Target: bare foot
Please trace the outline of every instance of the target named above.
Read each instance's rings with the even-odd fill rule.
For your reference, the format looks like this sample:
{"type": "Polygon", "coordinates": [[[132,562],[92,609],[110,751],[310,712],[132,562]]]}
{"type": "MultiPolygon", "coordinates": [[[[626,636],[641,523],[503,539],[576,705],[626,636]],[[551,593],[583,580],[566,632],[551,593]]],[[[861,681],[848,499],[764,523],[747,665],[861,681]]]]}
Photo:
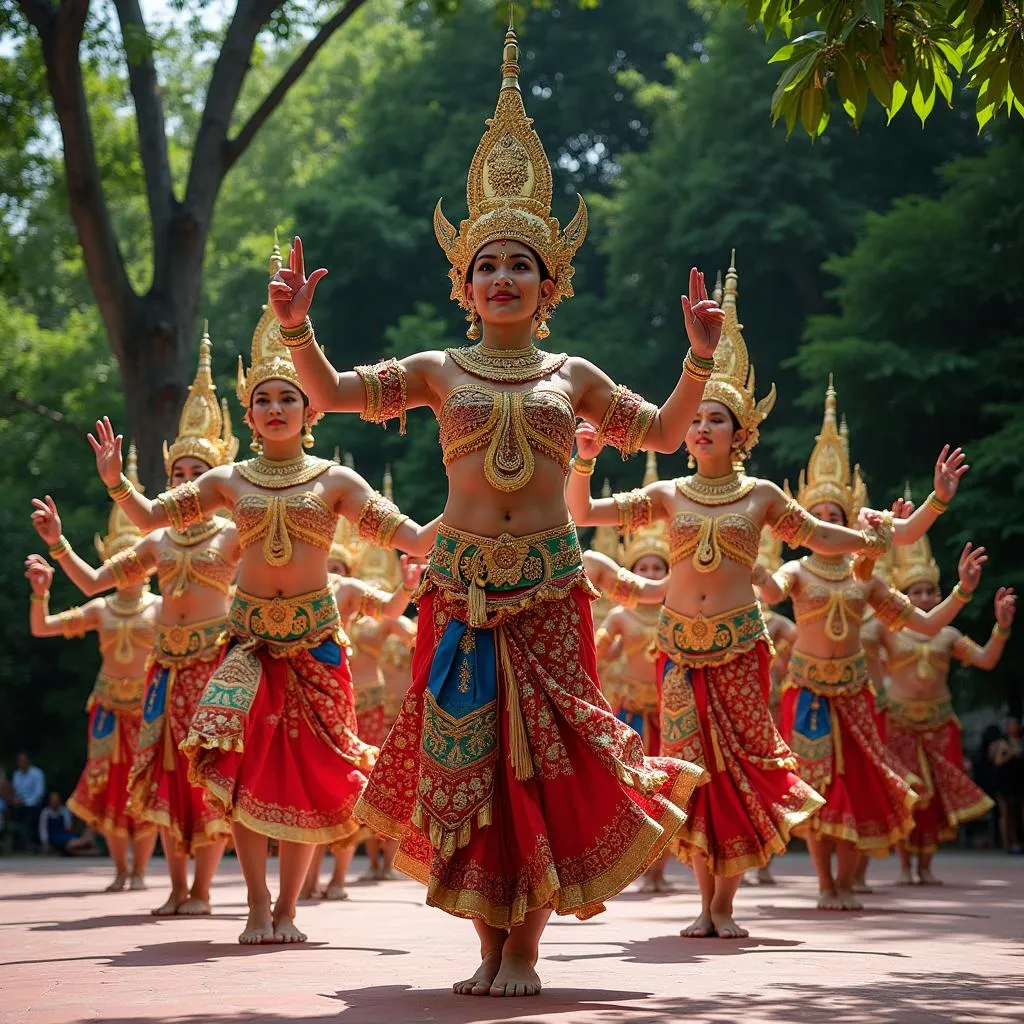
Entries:
{"type": "Polygon", "coordinates": [[[176,892],[172,891],[165,903],[150,911],[153,916],[174,916],[177,912],[178,907],[182,905],[189,898],[187,892],[176,892]]]}
{"type": "Polygon", "coordinates": [[[500,967],[489,989],[490,995],[496,997],[517,997],[538,995],[541,990],[541,982],[532,964],[524,958],[508,952],[503,952],[500,967]]]}
{"type": "Polygon", "coordinates": [[[918,871],[918,884],[926,886],[940,886],[944,883],[934,875],[930,868],[925,868],[918,871]]]}
{"type": "Polygon", "coordinates": [[[175,912],[177,916],[203,916],[211,914],[211,909],[209,901],[193,897],[189,897],[177,907],[175,912]]]}
{"type": "Polygon", "coordinates": [[[381,874],[379,868],[375,865],[370,865],[367,871],[360,875],[358,879],[359,883],[366,883],[375,882],[381,880],[381,874]]]}
{"type": "Polygon", "coordinates": [[[144,891],[148,889],[148,887],[143,876],[133,874],[130,879],[129,887],[131,891],[144,891]]]}
{"type": "Polygon", "coordinates": [[[306,942],[308,937],[296,927],[292,918],[286,917],[281,917],[273,922],[273,942],[286,944],[306,942]]]}
{"type": "Polygon", "coordinates": [[[658,892],[657,884],[657,880],[644,874],[641,878],[639,887],[637,891],[641,893],[654,893],[658,892]]]}
{"type": "Polygon", "coordinates": [[[868,885],[863,881],[855,880],[853,884],[852,891],[859,894],[870,894],[874,893],[874,889],[868,885]]]}
{"type": "Polygon", "coordinates": [[[673,893],[677,891],[677,887],[666,879],[666,878],[662,876],[654,879],[654,892],[660,894],[669,893],[673,893]]]}
{"type": "Polygon", "coordinates": [[[683,937],[694,937],[699,938],[716,936],[715,924],[710,914],[702,911],[700,915],[687,927],[681,930],[680,935],[683,937]]]}
{"type": "Polygon", "coordinates": [[[839,909],[856,911],[863,909],[863,905],[856,897],[852,889],[844,888],[837,888],[836,895],[841,904],[839,909]]]}
{"type": "Polygon", "coordinates": [[[756,877],[758,885],[768,885],[773,886],[778,884],[772,873],[768,866],[758,869],[756,877]]]}
{"type": "Polygon", "coordinates": [[[817,908],[824,910],[835,911],[844,909],[841,901],[836,891],[830,890],[820,891],[817,903],[817,908]]]}
{"type": "Polygon", "coordinates": [[[387,867],[382,868],[378,876],[380,880],[385,881],[401,880],[402,875],[393,868],[395,867],[387,867]]]}
{"type": "Polygon", "coordinates": [[[457,982],[453,985],[453,993],[458,994],[480,996],[489,995],[491,987],[500,969],[502,957],[501,950],[495,950],[484,955],[480,965],[475,973],[468,979],[457,982]]]}
{"type": "Polygon", "coordinates": [[[913,880],[910,869],[908,868],[902,870],[895,882],[896,885],[905,886],[913,885],[913,880]]]}
{"type": "Polygon", "coordinates": [[[267,944],[275,942],[275,931],[271,911],[268,904],[250,909],[244,930],[239,934],[238,941],[242,944],[267,944]]]}
{"type": "Polygon", "coordinates": [[[715,932],[719,938],[726,939],[735,939],[749,937],[749,931],[737,925],[731,914],[717,913],[712,910],[711,917],[715,932]]]}
{"type": "Polygon", "coordinates": [[[345,883],[332,881],[325,889],[323,895],[326,900],[343,901],[350,899],[345,887],[345,883]]]}
{"type": "Polygon", "coordinates": [[[129,881],[129,876],[128,872],[118,872],[115,878],[104,890],[104,892],[112,893],[124,890],[129,881]]]}
{"type": "Polygon", "coordinates": [[[319,886],[318,880],[315,878],[304,883],[298,895],[298,899],[303,900],[309,900],[322,898],[323,893],[319,886]]]}

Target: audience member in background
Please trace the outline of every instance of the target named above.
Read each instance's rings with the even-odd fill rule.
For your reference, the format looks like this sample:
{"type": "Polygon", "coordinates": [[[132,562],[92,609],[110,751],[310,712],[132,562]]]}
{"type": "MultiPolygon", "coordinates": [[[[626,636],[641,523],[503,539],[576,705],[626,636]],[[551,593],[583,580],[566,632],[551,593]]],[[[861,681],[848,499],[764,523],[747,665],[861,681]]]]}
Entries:
{"type": "Polygon", "coordinates": [[[35,847],[39,818],[46,793],[44,773],[38,766],[34,765],[26,752],[19,752],[16,759],[17,767],[13,773],[11,782],[12,796],[10,803],[10,820],[19,825],[28,846],[35,847]]]}
{"type": "Polygon", "coordinates": [[[1024,746],[1020,717],[1008,716],[1005,723],[1005,735],[994,740],[989,744],[987,756],[995,769],[995,782],[996,796],[1000,811],[1000,826],[1003,849],[1012,854],[1021,854],[1024,840],[1024,822],[1021,817],[1024,810],[1024,746]]]}
{"type": "Polygon", "coordinates": [[[78,838],[73,828],[73,821],[71,813],[64,803],[59,793],[51,792],[46,806],[42,808],[38,823],[38,837],[43,853],[58,852],[63,853],[71,842],[78,838]]]}

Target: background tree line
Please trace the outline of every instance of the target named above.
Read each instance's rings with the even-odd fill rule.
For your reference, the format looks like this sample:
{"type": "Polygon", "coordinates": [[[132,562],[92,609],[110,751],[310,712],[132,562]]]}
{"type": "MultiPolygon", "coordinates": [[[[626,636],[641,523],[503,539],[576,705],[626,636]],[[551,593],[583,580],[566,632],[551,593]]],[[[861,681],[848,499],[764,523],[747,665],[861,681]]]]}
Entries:
{"type": "MultiPolygon", "coordinates": [[[[559,308],[549,346],[589,355],[620,380],[660,402],[675,378],[685,347],[677,297],[692,262],[713,273],[737,249],[741,315],[762,390],[774,379],[781,394],[751,468],[776,480],[795,479],[819,427],[826,374],[833,370],[854,449],[878,505],[901,493],[905,479],[924,497],[934,456],[946,440],[966,445],[973,463],[961,497],[933,532],[937,556],[951,582],[957,547],[967,538],[989,545],[993,555],[982,595],[960,618],[979,640],[991,625],[990,597],[998,582],[1024,587],[1024,561],[1014,544],[1021,529],[1024,339],[1024,189],[1020,122],[989,123],[980,136],[970,103],[935,109],[927,123],[868,112],[858,128],[838,120],[813,145],[770,124],[768,103],[778,70],[766,62],[778,45],[748,26],[743,9],[692,1],[580,4],[556,0],[520,21],[526,104],[556,169],[555,216],[567,217],[580,190],[591,208],[591,234],[578,259],[577,298],[559,308]]],[[[302,233],[309,259],[331,271],[316,295],[317,334],[337,366],[461,342],[465,324],[448,298],[447,264],[433,237],[429,212],[440,194],[454,217],[464,200],[465,171],[497,93],[501,24],[491,0],[468,0],[442,18],[432,6],[377,0],[364,5],[326,46],[237,160],[215,203],[196,316],[209,318],[218,383],[240,428],[232,374],[260,313],[273,230],[302,233]]],[[[6,553],[0,571],[0,753],[27,742],[67,788],[84,752],[82,707],[96,669],[93,641],[34,641],[28,636],[23,554],[40,548],[28,520],[31,496],[51,492],[65,516],[65,533],[84,554],[109,511],[82,434],[101,412],[125,423],[125,389],[85,272],[34,41],[27,37],[0,57],[0,312],[7,330],[0,370],[0,524],[6,553]]],[[[152,270],[147,191],[125,67],[97,42],[85,66],[90,118],[128,278],[142,291],[152,270]]],[[[386,461],[393,465],[397,501],[412,514],[428,519],[439,511],[445,488],[433,418],[423,410],[411,415],[407,437],[336,415],[317,427],[318,452],[351,451],[358,469],[378,484],[386,461]]],[[[168,164],[179,175],[193,146],[209,70],[189,25],[163,30],[156,58],[167,116],[168,164]]],[[[240,107],[267,93],[306,42],[260,39],[240,107]]],[[[971,674],[957,696],[971,703],[1017,700],[1013,645],[994,676],[971,674]]],[[[618,489],[638,484],[642,466],[605,453],[598,470],[618,489]]],[[[58,574],[51,606],[57,611],[80,599],[58,574]]],[[[664,476],[685,472],[685,454],[661,459],[664,476]]],[[[191,367],[200,331],[191,324],[188,358],[191,367]]]]}

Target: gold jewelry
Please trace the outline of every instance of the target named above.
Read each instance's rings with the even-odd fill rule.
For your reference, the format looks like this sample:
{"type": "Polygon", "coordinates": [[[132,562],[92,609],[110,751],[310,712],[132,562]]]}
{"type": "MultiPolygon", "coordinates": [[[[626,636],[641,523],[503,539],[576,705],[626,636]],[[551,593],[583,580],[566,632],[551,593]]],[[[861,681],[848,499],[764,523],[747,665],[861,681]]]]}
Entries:
{"type": "Polygon", "coordinates": [[[695,459],[691,452],[691,454],[688,454],[687,465],[690,470],[694,470],[698,467],[695,459]]]}
{"type": "Polygon", "coordinates": [[[853,567],[853,559],[845,555],[834,561],[828,559],[815,553],[800,559],[801,565],[810,573],[824,580],[832,582],[844,582],[852,577],[853,567]]]}
{"type": "Polygon", "coordinates": [[[108,494],[115,502],[119,503],[127,499],[134,489],[132,482],[122,473],[119,482],[113,487],[108,487],[108,494]]]}
{"type": "Polygon", "coordinates": [[[775,523],[770,526],[772,535],[777,539],[784,542],[793,549],[800,547],[812,535],[819,524],[817,520],[794,500],[790,499],[783,513],[775,523]]]}
{"type": "Polygon", "coordinates": [[[391,548],[393,538],[397,530],[409,517],[403,514],[393,502],[382,495],[374,491],[362,506],[355,524],[360,538],[373,543],[382,548],[391,548]]]}
{"type": "MultiPolygon", "coordinates": [[[[645,529],[651,525],[653,514],[653,503],[651,497],[641,489],[635,489],[628,492],[621,492],[613,495],[613,500],[617,513],[617,521],[620,533],[630,538],[634,532],[645,529]]],[[[623,563],[629,567],[633,564],[638,556],[634,555],[631,563],[623,563]]]]}
{"type": "Polygon", "coordinates": [[[236,469],[245,480],[259,487],[271,489],[282,489],[303,485],[323,474],[334,464],[330,461],[304,454],[299,455],[291,459],[280,461],[271,460],[260,454],[256,458],[236,464],[236,469]]]}
{"type": "Polygon", "coordinates": [[[315,336],[310,318],[306,316],[303,323],[296,328],[279,327],[281,339],[286,348],[293,351],[306,348],[315,342],[315,336]]]}
{"type": "Polygon", "coordinates": [[[547,319],[550,313],[546,306],[541,306],[535,316],[538,322],[533,335],[539,340],[543,341],[549,337],[551,332],[547,322],[547,319]]]}
{"type": "Polygon", "coordinates": [[[398,418],[400,434],[405,434],[408,396],[406,372],[397,359],[391,358],[369,365],[356,366],[355,371],[363,382],[365,393],[365,406],[361,416],[364,421],[384,425],[389,419],[398,418]]]}
{"type": "Polygon", "coordinates": [[[148,598],[150,596],[144,593],[131,604],[123,602],[118,595],[113,595],[107,598],[106,603],[107,609],[117,616],[127,618],[132,617],[140,613],[146,606],[149,603],[148,598]]]}
{"type": "Polygon", "coordinates": [[[714,371],[715,365],[715,359],[702,357],[696,354],[691,347],[688,351],[683,363],[687,361],[691,362],[696,370],[705,372],[709,375],[714,371]]]}
{"type": "Polygon", "coordinates": [[[549,376],[562,367],[568,358],[567,353],[551,354],[538,349],[533,345],[519,349],[497,349],[479,343],[470,347],[446,349],[446,354],[464,371],[474,376],[494,382],[519,384],[533,381],[549,376]]]}
{"type": "Polygon", "coordinates": [[[61,628],[62,634],[66,639],[79,638],[85,636],[85,612],[79,607],[72,607],[57,617],[61,628]]]}
{"type": "Polygon", "coordinates": [[[684,477],[676,479],[676,486],[688,499],[702,505],[713,506],[728,504],[738,501],[749,494],[757,484],[757,478],[743,476],[734,470],[722,477],[710,478],[703,476],[699,473],[689,477],[684,477]]]}
{"type": "Polygon", "coordinates": [[[973,592],[965,592],[958,581],[951,593],[951,597],[963,604],[969,604],[973,599],[973,592]]]}
{"type": "Polygon", "coordinates": [[[576,455],[570,461],[570,466],[575,473],[585,476],[592,476],[595,471],[596,462],[596,458],[584,459],[576,455]]]}
{"type": "Polygon", "coordinates": [[[34,592],[30,593],[30,603],[47,604],[49,600],[50,594],[49,590],[47,590],[41,594],[38,594],[34,592]]]}
{"type": "Polygon", "coordinates": [[[470,325],[466,331],[466,337],[471,341],[478,341],[481,336],[481,331],[478,320],[479,320],[475,307],[468,313],[466,318],[470,325]]]}
{"type": "Polygon", "coordinates": [[[191,547],[196,546],[210,539],[222,530],[226,524],[225,520],[214,517],[213,518],[190,525],[185,531],[179,532],[169,528],[168,533],[171,540],[178,545],[184,547],[191,547]]]}
{"type": "Polygon", "coordinates": [[[688,377],[703,384],[710,380],[711,374],[695,370],[687,359],[683,361],[683,374],[688,377]]]}
{"type": "Polygon", "coordinates": [[[1012,630],[1011,628],[1004,628],[997,620],[992,629],[992,635],[1003,639],[1007,639],[1011,636],[1012,630]]]}
{"type": "Polygon", "coordinates": [[[948,503],[944,502],[938,498],[934,490],[929,495],[925,502],[926,506],[936,513],[937,516],[940,516],[948,510],[948,503]]]}
{"type": "Polygon", "coordinates": [[[659,411],[657,407],[623,385],[614,385],[597,437],[598,445],[609,444],[619,449],[623,459],[639,451],[659,411]]]}
{"type": "Polygon", "coordinates": [[[310,449],[314,447],[315,443],[315,439],[310,424],[306,423],[304,426],[302,442],[303,448],[310,449]]]}
{"type": "Polygon", "coordinates": [[[263,450],[263,444],[262,439],[255,429],[256,428],[252,428],[251,435],[251,441],[249,447],[251,451],[258,454],[262,454],[263,450]]]}
{"type": "Polygon", "coordinates": [[[144,584],[150,575],[134,548],[127,548],[118,552],[104,563],[109,570],[116,587],[123,589],[144,584]]]}
{"type": "Polygon", "coordinates": [[[58,561],[68,555],[72,550],[70,544],[62,534],[56,543],[48,547],[48,553],[50,557],[58,561]]]}
{"type": "Polygon", "coordinates": [[[192,525],[206,519],[202,509],[199,489],[194,481],[188,481],[160,494],[156,502],[162,506],[171,527],[178,532],[183,532],[192,525]]]}

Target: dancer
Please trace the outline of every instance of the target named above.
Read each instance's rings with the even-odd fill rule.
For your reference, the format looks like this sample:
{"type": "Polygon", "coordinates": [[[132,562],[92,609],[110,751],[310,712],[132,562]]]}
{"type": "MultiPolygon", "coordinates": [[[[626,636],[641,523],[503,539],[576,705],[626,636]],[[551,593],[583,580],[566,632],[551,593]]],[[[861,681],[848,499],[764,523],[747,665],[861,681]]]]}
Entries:
{"type": "Polygon", "coordinates": [[[401,841],[395,866],[428,885],[427,903],[475,921],[483,960],[472,977],[455,985],[456,993],[503,996],[534,995],[542,986],[535,970],[539,940],[551,911],[588,918],[657,859],[684,819],[683,810],[701,771],[680,761],[644,758],[640,737],[613,716],[598,690],[590,596],[574,526],[568,519],[563,490],[577,414],[603,427],[602,436],[625,452],[676,449],[701,394],[704,372],[718,339],[721,315],[694,268],[683,308],[692,350],[679,384],[661,410],[611,380],[587,360],[538,351],[531,336],[547,337],[550,314],[560,300],[572,295],[572,261],[588,223],[584,204],[563,232],[549,215],[553,180],[542,146],[524,110],[518,82],[518,44],[511,26],[505,38],[499,103],[472,163],[467,188],[469,216],[457,231],[436,208],[435,232],[451,262],[452,296],[467,310],[473,347],[417,354],[338,374],[315,344],[306,313],[322,269],[305,278],[300,240],[296,239],[290,266],[271,287],[271,299],[315,406],[358,413],[373,423],[404,417],[409,407],[430,406],[437,418],[450,491],[420,598],[413,684],[355,813],[376,831],[401,841]]]}
{"type": "MultiPolygon", "coordinates": [[[[162,597],[155,641],[149,664],[138,747],[128,778],[129,808],[139,819],[157,824],[172,888],[166,901],[151,912],[158,916],[189,916],[210,914],[210,887],[228,839],[229,826],[222,813],[209,803],[202,788],[189,783],[187,759],[180,749],[202,692],[224,652],[230,592],[240,555],[238,532],[229,520],[210,515],[198,521],[155,530],[137,544],[116,554],[96,570],[68,549],[58,562],[76,585],[89,595],[116,585],[140,585],[155,571],[162,597]],[[190,856],[195,862],[192,884],[188,880],[190,856]]],[[[214,467],[231,462],[238,448],[225,404],[218,400],[212,378],[212,345],[204,323],[196,373],[180,417],[177,437],[163,452],[169,486],[182,486],[214,467]]],[[[46,504],[36,501],[35,526],[60,536],[60,523],[49,497],[46,504]]],[[[130,479],[110,492],[120,505],[135,488],[130,479]]]]}
{"type": "MultiPolygon", "coordinates": [[[[954,658],[964,665],[991,671],[1000,662],[1017,609],[1014,588],[1002,587],[996,593],[994,604],[996,623],[984,648],[950,625],[931,637],[907,630],[881,633],[879,639],[891,682],[881,702],[886,719],[885,741],[900,761],[914,767],[922,781],[919,804],[914,807],[914,829],[900,845],[901,873],[896,884],[941,885],[932,870],[932,862],[941,842],[955,839],[959,825],[989,813],[995,804],[965,773],[960,724],[954,712],[949,685],[950,663],[954,658]]],[[[922,612],[931,612],[942,600],[939,571],[926,537],[914,545],[895,549],[893,584],[922,612]]]]}
{"type": "Polygon", "coordinates": [[[356,738],[353,697],[338,609],[328,580],[327,559],[339,513],[357,524],[361,538],[426,553],[436,530],[412,523],[353,471],[302,452],[313,444],[312,427],[319,415],[309,405],[271,313],[265,312],[252,338],[252,367],[244,373],[240,359],[237,393],[258,454],[253,459],[217,467],[150,502],[121,477],[121,441],[107,418],[97,422],[95,436],[90,435],[99,473],[131,520],[144,529],[170,525],[181,533],[222,507],[233,510],[242,557],[228,621],[233,643],[203,692],[182,747],[189,761],[189,777],[228,819],[248,891],[249,917],[238,941],[246,944],[300,942],[307,938],[294,924],[296,903],[315,845],[355,839],[359,827],[352,813],[376,751],[356,738]],[[281,890],[273,907],[266,877],[269,838],[279,841],[281,890]]]}
{"type": "Polygon", "coordinates": [[[828,553],[877,552],[885,546],[883,537],[817,521],[768,480],[747,477],[737,471],[759,440],[759,428],[775,402],[774,388],[758,402],[754,378],[737,313],[738,278],[733,257],[726,279],[723,300],[725,322],[713,373],[685,437],[696,474],[658,483],[612,500],[591,500],[586,472],[602,441],[586,424],[577,431],[578,457],[566,491],[577,523],[617,523],[628,531],[662,518],[669,521],[671,571],[667,581],[655,584],[641,579],[592,551],[585,557],[589,575],[604,592],[635,602],[664,604],[658,629],[662,753],[685,757],[706,767],[710,780],[695,793],[687,823],[679,834],[678,856],[692,865],[701,890],[701,913],[681,934],[685,937],[743,938],[749,933],[734,921],[733,900],[745,870],[765,866],[773,854],[784,852],[793,828],[809,819],[824,801],[796,772],[797,760],[774,727],[768,706],[772,653],[753,585],[768,574],[756,564],[762,528],[768,523],[777,537],[828,553]]]}
{"type": "MultiPolygon", "coordinates": [[[[810,546],[813,554],[788,563],[761,585],[761,597],[770,604],[791,597],[798,629],[783,693],[783,734],[800,760],[800,774],[826,797],[826,806],[809,822],[805,832],[819,878],[819,908],[829,910],[862,909],[852,889],[859,853],[881,856],[911,831],[916,797],[905,768],[889,756],[879,733],[860,632],[865,606],[871,605],[880,621],[894,631],[910,626],[933,635],[950,622],[975,589],[985,560],[984,549],[966,546],[960,564],[960,586],[943,605],[925,615],[877,576],[855,580],[853,560],[838,553],[817,552],[798,534],[789,539],[790,547],[810,546]],[[838,868],[833,873],[832,854],[837,856],[838,868]]],[[[856,521],[865,496],[858,468],[851,472],[848,447],[838,430],[835,391],[830,380],[826,393],[823,425],[807,467],[799,479],[797,505],[822,520],[839,525],[856,521]]],[[[951,499],[957,488],[959,456],[945,450],[936,467],[935,486],[943,491],[943,503],[951,499]]],[[[898,529],[912,520],[897,520],[898,529]]]]}
{"type": "MultiPolygon", "coordinates": [[[[104,891],[144,890],[146,869],[158,835],[152,824],[135,818],[127,809],[127,779],[138,741],[147,658],[153,646],[160,601],[143,583],[118,588],[114,596],[93,599],[83,606],[50,616],[48,608],[49,591],[55,569],[42,557],[31,554],[26,561],[26,576],[31,583],[30,627],[33,636],[76,638],[94,630],[98,635],[101,658],[100,672],[85,707],[89,716],[86,765],[66,806],[86,824],[104,836],[115,866],[115,878],[104,891]]],[[[94,539],[101,558],[108,559],[138,543],[142,533],[123,516],[115,505],[110,515],[106,537],[94,539]]],[[[126,474],[138,486],[135,452],[130,448],[126,474]]]]}

